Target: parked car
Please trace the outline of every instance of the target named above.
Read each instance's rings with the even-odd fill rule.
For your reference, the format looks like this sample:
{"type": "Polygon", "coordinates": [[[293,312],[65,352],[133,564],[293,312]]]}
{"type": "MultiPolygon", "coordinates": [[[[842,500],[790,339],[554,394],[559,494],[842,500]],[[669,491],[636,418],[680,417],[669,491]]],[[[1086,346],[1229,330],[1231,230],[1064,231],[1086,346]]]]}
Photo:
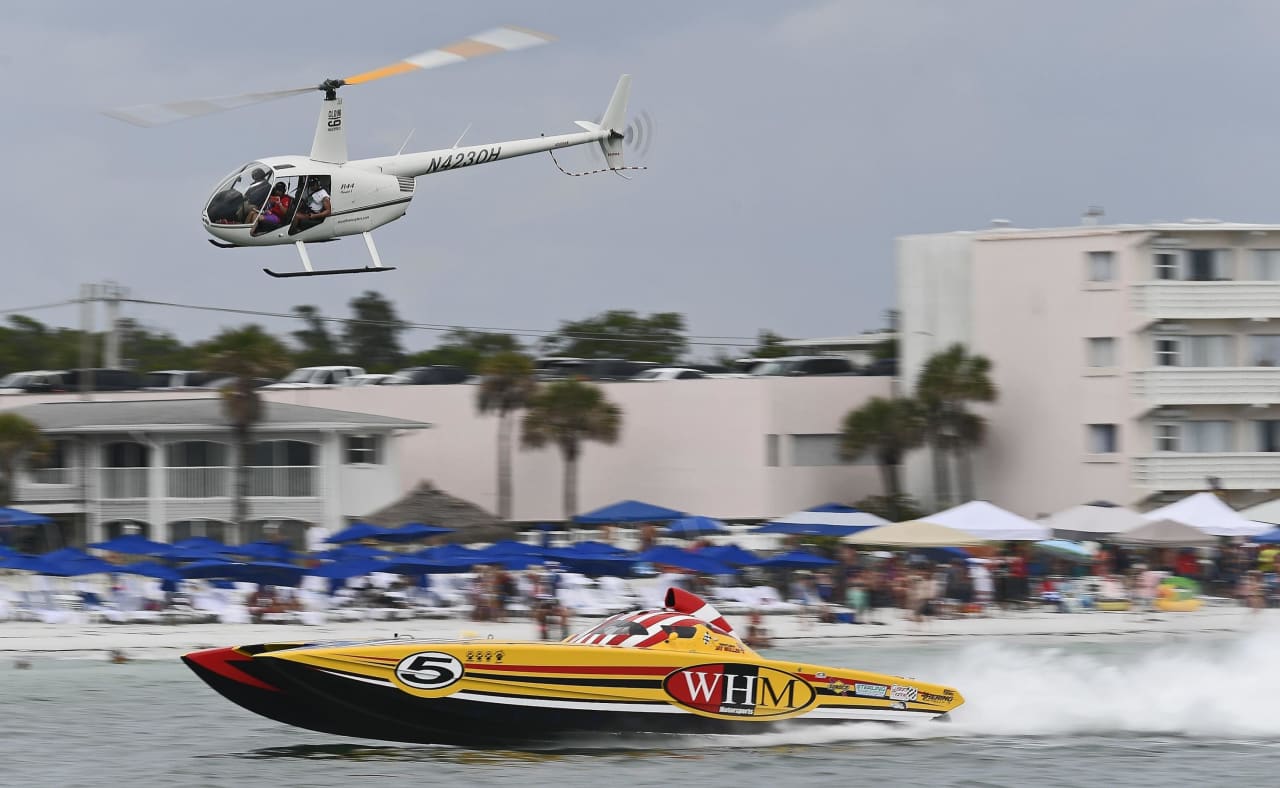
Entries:
{"type": "Polygon", "coordinates": [[[414,385],[458,384],[466,382],[470,375],[468,371],[458,366],[446,365],[430,365],[424,366],[411,367],[399,370],[395,373],[395,377],[403,379],[403,383],[414,385]]]}
{"type": "Polygon", "coordinates": [[[883,358],[874,360],[860,369],[858,374],[870,376],[897,376],[898,364],[896,358],[883,358]]]}
{"type": "Polygon", "coordinates": [[[295,369],[284,378],[265,387],[269,389],[286,389],[321,388],[339,385],[348,377],[367,374],[363,368],[354,366],[315,366],[295,369]]]}
{"type": "MultiPolygon", "coordinates": [[[[237,376],[227,376],[212,381],[201,388],[205,389],[222,390],[234,384],[237,379],[237,376]]],[[[263,388],[277,382],[275,379],[269,378],[256,377],[252,379],[254,388],[263,388]]]]}
{"type": "Polygon", "coordinates": [[[60,370],[35,370],[11,373],[0,380],[0,395],[28,393],[42,393],[64,391],[63,377],[64,372],[60,370]]]}
{"type": "Polygon", "coordinates": [[[63,385],[67,391],[81,391],[82,383],[87,376],[91,376],[89,383],[89,389],[93,391],[119,391],[136,390],[142,388],[143,378],[138,372],[122,369],[101,368],[69,370],[62,375],[63,385]]]}
{"type": "Polygon", "coordinates": [[[228,373],[194,370],[160,370],[147,373],[143,381],[143,388],[150,390],[181,390],[206,387],[210,383],[228,377],[228,373]]]}
{"type": "Polygon", "coordinates": [[[712,376],[700,370],[691,368],[671,367],[656,367],[641,372],[629,379],[635,381],[658,381],[704,379],[712,376]]]}
{"type": "Polygon", "coordinates": [[[340,385],[344,387],[367,386],[404,385],[410,383],[408,379],[398,374],[379,374],[367,373],[362,375],[356,375],[345,378],[340,385]]]}
{"type": "Polygon", "coordinates": [[[857,371],[852,362],[844,356],[790,356],[770,359],[752,369],[750,374],[754,376],[802,376],[825,375],[855,375],[857,371]]]}

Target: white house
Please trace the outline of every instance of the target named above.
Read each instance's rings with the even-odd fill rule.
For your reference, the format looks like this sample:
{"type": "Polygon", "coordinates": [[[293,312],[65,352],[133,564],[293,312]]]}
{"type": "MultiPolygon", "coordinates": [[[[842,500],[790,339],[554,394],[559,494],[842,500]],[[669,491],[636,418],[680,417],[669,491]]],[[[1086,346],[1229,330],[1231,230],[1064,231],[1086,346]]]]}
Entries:
{"type": "Polygon", "coordinates": [[[319,524],[335,530],[353,518],[394,500],[401,492],[396,442],[430,425],[412,420],[272,402],[264,403],[262,417],[252,433],[252,457],[248,477],[249,533],[231,533],[232,499],[235,464],[231,434],[219,398],[148,399],[81,401],[69,398],[18,407],[15,411],[39,426],[52,448],[39,467],[21,469],[14,484],[14,505],[55,517],[70,542],[92,542],[132,530],[165,542],[203,534],[233,542],[254,540],[274,530],[298,542],[308,526],[319,524]]]}

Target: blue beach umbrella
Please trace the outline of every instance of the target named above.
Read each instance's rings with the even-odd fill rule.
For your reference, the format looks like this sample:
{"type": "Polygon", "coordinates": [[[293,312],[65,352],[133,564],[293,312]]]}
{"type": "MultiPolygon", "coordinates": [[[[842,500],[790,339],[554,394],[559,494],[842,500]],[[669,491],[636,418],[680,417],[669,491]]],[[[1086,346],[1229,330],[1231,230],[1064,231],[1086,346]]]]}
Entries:
{"type": "Polygon", "coordinates": [[[1261,544],[1275,544],[1280,543],[1280,527],[1255,536],[1249,537],[1249,541],[1261,544]]]}
{"type": "Polygon", "coordinates": [[[760,556],[735,544],[728,544],[703,548],[700,553],[720,562],[739,566],[755,564],[761,560],[760,556]]]}
{"type": "Polygon", "coordinates": [[[653,522],[673,520],[685,516],[684,512],[633,500],[624,500],[574,517],[573,521],[582,524],[603,524],[633,522],[653,522]]]}
{"type": "Polygon", "coordinates": [[[665,528],[667,535],[678,537],[695,537],[713,534],[729,533],[729,528],[721,521],[713,518],[701,516],[690,516],[671,521],[665,528]]]}
{"type": "Polygon", "coordinates": [[[363,522],[357,522],[325,539],[329,543],[336,543],[351,542],[374,538],[386,529],[363,522]]]}
{"type": "Polygon", "coordinates": [[[755,566],[766,568],[809,568],[829,566],[837,564],[837,561],[803,551],[793,551],[771,557],[758,562],[755,566]]]}
{"type": "Polygon", "coordinates": [[[173,545],[151,540],[136,534],[126,534],[109,540],[90,544],[89,547],[119,553],[131,555],[158,556],[167,556],[173,549],[173,545]]]}
{"type": "Polygon", "coordinates": [[[454,529],[422,523],[408,523],[399,527],[380,529],[380,533],[370,537],[379,541],[395,543],[406,543],[442,534],[453,533],[454,529]]]}
{"type": "Polygon", "coordinates": [[[45,515],[9,507],[0,507],[0,527],[10,526],[49,525],[53,520],[45,515]]]}
{"type": "Polygon", "coordinates": [[[650,563],[670,566],[687,569],[705,574],[722,575],[734,574],[735,570],[731,567],[705,554],[706,551],[691,551],[669,546],[657,546],[641,553],[637,556],[637,560],[650,563]]]}

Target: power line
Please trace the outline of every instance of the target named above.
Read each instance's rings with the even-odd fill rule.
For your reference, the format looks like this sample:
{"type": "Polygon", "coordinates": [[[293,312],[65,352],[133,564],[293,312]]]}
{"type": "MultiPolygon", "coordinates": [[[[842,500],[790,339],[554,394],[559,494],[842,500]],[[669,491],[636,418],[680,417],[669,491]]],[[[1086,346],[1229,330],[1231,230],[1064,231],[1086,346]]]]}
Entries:
{"type": "Polygon", "coordinates": [[[0,315],[5,315],[29,312],[71,305],[79,303],[79,300],[66,300],[64,301],[18,308],[0,310],[0,315]]]}
{"type": "MultiPolygon", "coordinates": [[[[550,336],[563,336],[570,339],[595,339],[616,342],[644,344],[671,341],[671,336],[623,337],[611,334],[589,334],[573,332],[564,333],[558,330],[506,328],[494,327],[416,323],[404,321],[379,321],[354,318],[331,317],[320,315],[305,316],[294,313],[284,313],[228,307],[189,304],[136,298],[120,298],[121,302],[201,311],[205,311],[294,320],[312,320],[345,325],[364,325],[439,332],[461,330],[535,338],[544,338],[550,336]]],[[[685,344],[701,346],[736,347],[753,344],[758,340],[754,337],[710,336],[685,337],[685,344]],[[734,341],[713,341],[709,340],[738,340],[734,341]]]]}

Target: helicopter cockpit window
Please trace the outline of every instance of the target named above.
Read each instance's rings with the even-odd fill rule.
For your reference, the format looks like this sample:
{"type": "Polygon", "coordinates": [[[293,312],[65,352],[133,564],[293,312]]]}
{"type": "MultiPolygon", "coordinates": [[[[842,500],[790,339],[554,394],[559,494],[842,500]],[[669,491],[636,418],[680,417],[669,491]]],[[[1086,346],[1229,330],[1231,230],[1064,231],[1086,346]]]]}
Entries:
{"type": "Polygon", "coordinates": [[[272,183],[265,203],[257,215],[252,234],[259,235],[288,227],[298,206],[302,183],[302,176],[289,176],[279,178],[272,183]]]}
{"type": "Polygon", "coordinates": [[[253,224],[261,213],[266,202],[272,186],[272,168],[258,162],[251,162],[227,178],[214,193],[205,210],[211,223],[236,225],[253,224]]]}

